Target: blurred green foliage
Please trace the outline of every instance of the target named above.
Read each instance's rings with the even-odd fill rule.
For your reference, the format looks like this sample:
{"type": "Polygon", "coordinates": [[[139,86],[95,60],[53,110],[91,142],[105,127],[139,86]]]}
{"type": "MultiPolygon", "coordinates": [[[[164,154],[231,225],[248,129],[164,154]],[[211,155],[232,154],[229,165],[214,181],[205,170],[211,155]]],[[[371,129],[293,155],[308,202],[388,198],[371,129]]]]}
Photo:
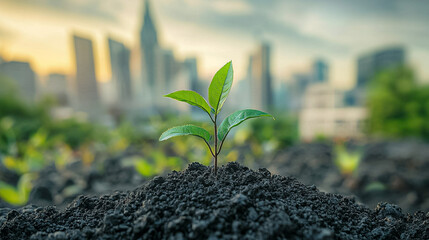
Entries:
{"type": "Polygon", "coordinates": [[[384,71],[377,75],[369,89],[368,104],[369,115],[368,120],[368,129],[370,133],[384,137],[396,138],[405,137],[416,137],[429,140],[429,86],[419,84],[416,79],[412,69],[404,66],[384,71]]]}
{"type": "Polygon", "coordinates": [[[363,155],[362,151],[357,150],[353,151],[348,150],[346,146],[343,145],[345,144],[337,144],[334,149],[334,153],[335,157],[334,162],[340,171],[343,175],[350,175],[354,173],[357,169],[361,160],[363,155]]]}
{"type": "Polygon", "coordinates": [[[21,205],[25,204],[28,200],[29,195],[32,187],[32,183],[31,182],[34,177],[34,175],[30,174],[25,174],[21,176],[17,186],[13,186],[9,184],[0,181],[0,198],[5,200],[7,202],[14,205],[21,205]]]}
{"type": "Polygon", "coordinates": [[[257,143],[262,145],[267,144],[272,144],[275,149],[281,149],[290,146],[298,141],[299,137],[297,124],[298,124],[297,118],[286,115],[276,114],[276,118],[275,122],[270,119],[261,119],[257,121],[250,122],[250,126],[249,130],[252,137],[257,143]]]}

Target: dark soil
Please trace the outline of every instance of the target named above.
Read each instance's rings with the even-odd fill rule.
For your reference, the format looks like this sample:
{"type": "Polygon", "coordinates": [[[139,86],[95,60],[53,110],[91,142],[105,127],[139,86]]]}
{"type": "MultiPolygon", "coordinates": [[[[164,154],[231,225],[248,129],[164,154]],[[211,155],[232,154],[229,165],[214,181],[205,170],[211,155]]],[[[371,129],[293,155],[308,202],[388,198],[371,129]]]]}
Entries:
{"type": "Polygon", "coordinates": [[[334,163],[334,145],[330,143],[321,143],[299,144],[277,154],[273,159],[269,168],[276,174],[292,176],[305,184],[314,184],[323,191],[357,196],[357,200],[373,208],[380,202],[390,202],[398,205],[406,212],[429,211],[429,144],[415,140],[404,140],[402,141],[380,142],[369,143],[363,146],[355,144],[349,144],[349,148],[359,148],[363,150],[362,160],[356,172],[349,176],[342,176],[340,172],[334,163]]]}
{"type": "Polygon", "coordinates": [[[67,165],[64,169],[58,169],[53,165],[47,167],[40,172],[38,178],[34,181],[28,204],[32,204],[40,206],[44,206],[55,205],[60,208],[64,208],[79,195],[99,195],[107,193],[111,193],[117,190],[132,190],[147,180],[135,170],[134,166],[124,166],[123,163],[125,158],[134,154],[125,151],[123,154],[94,163],[89,166],[84,165],[80,160],[67,165]]]}
{"type": "Polygon", "coordinates": [[[305,184],[310,185],[314,184],[321,190],[325,192],[338,193],[349,193],[347,187],[343,185],[344,178],[334,163],[334,153],[332,144],[328,143],[309,143],[305,144],[301,144],[295,145],[277,154],[274,158],[269,169],[271,169],[274,173],[285,176],[292,176],[297,178],[297,179],[305,184]]]}
{"type": "Polygon", "coordinates": [[[356,176],[356,187],[352,192],[358,196],[368,205],[372,206],[383,199],[386,199],[406,209],[411,212],[418,210],[429,211],[429,144],[417,141],[397,141],[393,142],[387,142],[367,144],[362,163],[356,176]],[[368,191],[368,187],[375,182],[383,184],[384,189],[368,191]]]}
{"type": "Polygon", "coordinates": [[[212,173],[212,169],[193,162],[185,171],[172,173],[165,177],[157,177],[135,190],[96,197],[81,196],[73,201],[65,210],[58,210],[54,207],[38,207],[30,206],[10,211],[0,210],[0,236],[4,239],[177,239],[400,239],[429,239],[429,215],[419,211],[413,215],[404,215],[399,207],[389,204],[381,204],[374,210],[358,204],[351,198],[321,192],[314,186],[303,185],[294,178],[272,175],[265,169],[253,171],[236,163],[231,163],[219,169],[217,180],[212,173]]]}

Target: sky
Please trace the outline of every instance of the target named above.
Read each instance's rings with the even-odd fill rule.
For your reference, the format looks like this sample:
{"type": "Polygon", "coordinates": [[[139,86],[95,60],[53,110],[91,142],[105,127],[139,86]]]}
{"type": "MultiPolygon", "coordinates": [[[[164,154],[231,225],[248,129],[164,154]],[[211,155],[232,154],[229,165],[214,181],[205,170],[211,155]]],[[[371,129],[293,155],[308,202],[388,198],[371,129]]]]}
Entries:
{"type": "MultiPolygon", "coordinates": [[[[330,81],[339,88],[350,88],[355,81],[356,61],[359,56],[387,47],[400,45],[406,47],[408,62],[416,71],[419,78],[429,82],[429,0],[411,0],[407,1],[395,0],[302,0],[298,1],[276,0],[151,0],[151,10],[159,35],[162,46],[173,50],[178,59],[194,56],[198,58],[200,76],[209,79],[226,61],[233,60],[235,74],[237,81],[245,77],[249,56],[261,41],[270,42],[272,50],[272,72],[277,80],[288,80],[296,72],[307,71],[316,57],[324,59],[330,64],[330,81]]],[[[30,61],[33,67],[42,76],[52,72],[73,74],[74,70],[73,63],[72,34],[77,33],[91,38],[94,42],[97,78],[103,82],[110,78],[107,43],[108,35],[124,42],[128,47],[135,50],[138,45],[138,33],[142,23],[143,0],[0,0],[0,55],[7,60],[21,60],[30,61]]]]}

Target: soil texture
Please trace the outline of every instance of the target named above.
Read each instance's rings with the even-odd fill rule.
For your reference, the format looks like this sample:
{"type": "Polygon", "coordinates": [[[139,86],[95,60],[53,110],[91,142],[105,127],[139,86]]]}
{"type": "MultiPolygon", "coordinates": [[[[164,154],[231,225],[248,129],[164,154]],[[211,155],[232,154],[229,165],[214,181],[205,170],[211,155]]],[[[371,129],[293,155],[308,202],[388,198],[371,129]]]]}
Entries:
{"type": "Polygon", "coordinates": [[[351,151],[362,151],[361,163],[352,175],[342,175],[338,168],[334,163],[335,156],[334,143],[318,143],[300,144],[278,153],[270,163],[269,169],[280,175],[296,177],[299,181],[309,185],[314,184],[322,191],[356,196],[358,201],[374,209],[379,202],[388,202],[398,205],[406,212],[412,213],[419,210],[427,212],[429,208],[429,144],[415,140],[404,140],[400,141],[380,142],[369,143],[362,146],[355,143],[348,146],[351,151]]]}
{"type": "Polygon", "coordinates": [[[401,209],[395,205],[384,203],[380,204],[373,210],[357,203],[353,198],[320,192],[315,186],[306,186],[294,178],[272,175],[266,168],[253,171],[234,162],[220,168],[216,178],[211,168],[192,162],[185,171],[171,173],[164,177],[156,177],[135,190],[104,195],[99,197],[80,196],[63,210],[59,210],[52,206],[44,207],[28,206],[12,210],[0,209],[0,236],[4,239],[161,239],[320,239],[429,239],[429,215],[419,211],[412,215],[402,213],[401,209]]]}

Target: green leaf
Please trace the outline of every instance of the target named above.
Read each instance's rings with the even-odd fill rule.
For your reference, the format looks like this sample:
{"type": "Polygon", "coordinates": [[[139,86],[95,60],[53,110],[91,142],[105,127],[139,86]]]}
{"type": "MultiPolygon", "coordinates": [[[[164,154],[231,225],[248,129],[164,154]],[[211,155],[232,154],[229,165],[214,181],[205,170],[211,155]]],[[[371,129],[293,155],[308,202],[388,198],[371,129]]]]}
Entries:
{"type": "Polygon", "coordinates": [[[196,106],[206,111],[209,115],[211,110],[210,107],[206,101],[201,95],[196,92],[188,90],[180,90],[182,91],[177,91],[164,96],[180,101],[185,102],[191,105],[192,105],[196,106]]]}
{"type": "Polygon", "coordinates": [[[233,113],[224,119],[224,121],[220,124],[218,132],[218,139],[222,141],[224,139],[231,129],[240,124],[244,121],[248,119],[265,116],[268,117],[273,117],[269,114],[258,110],[249,109],[245,109],[247,110],[240,110],[233,113]]]}
{"type": "Polygon", "coordinates": [[[219,113],[230,91],[232,85],[233,79],[233,73],[232,60],[226,64],[217,72],[213,78],[208,90],[209,100],[210,105],[215,109],[216,116],[219,113]]]}
{"type": "Polygon", "coordinates": [[[179,126],[171,128],[166,131],[160,136],[159,141],[163,141],[168,139],[174,137],[178,136],[191,135],[199,137],[203,139],[207,142],[209,142],[210,138],[210,133],[204,129],[203,128],[192,125],[182,125],[184,126],[179,126]]]}

